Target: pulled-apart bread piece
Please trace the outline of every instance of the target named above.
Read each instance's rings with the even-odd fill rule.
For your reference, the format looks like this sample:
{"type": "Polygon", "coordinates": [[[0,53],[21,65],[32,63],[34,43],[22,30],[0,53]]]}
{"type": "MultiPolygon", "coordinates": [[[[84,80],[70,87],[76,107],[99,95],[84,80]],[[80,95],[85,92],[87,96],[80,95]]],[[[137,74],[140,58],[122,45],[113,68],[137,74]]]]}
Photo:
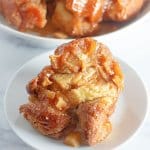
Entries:
{"type": "Polygon", "coordinates": [[[42,103],[36,102],[38,103],[31,103],[25,104],[20,107],[20,112],[23,113],[24,117],[31,123],[33,127],[40,131],[42,134],[47,135],[52,135],[61,132],[67,126],[71,119],[69,115],[53,108],[49,105],[46,103],[42,103]]]}
{"type": "Polygon", "coordinates": [[[101,30],[105,26],[101,23],[107,20],[118,22],[122,22],[127,20],[136,15],[140,10],[144,4],[148,0],[0,0],[0,11],[9,23],[13,25],[18,29],[23,31],[27,29],[36,29],[33,31],[38,31],[39,33],[44,32],[56,37],[63,38],[71,36],[74,37],[81,37],[85,36],[94,35],[96,32],[101,30]],[[39,28],[44,28],[41,30],[37,29],[39,28]]]}
{"type": "Polygon", "coordinates": [[[27,90],[29,95],[29,103],[25,104],[20,107],[20,111],[23,115],[32,125],[36,129],[43,134],[55,138],[64,138],[64,143],[70,145],[74,146],[78,146],[82,143],[86,143],[89,145],[93,145],[98,143],[106,138],[111,132],[112,128],[110,123],[109,118],[114,111],[115,107],[119,94],[123,87],[123,76],[122,72],[118,63],[114,58],[108,48],[102,44],[90,38],[81,38],[65,44],[57,48],[54,55],[50,56],[51,64],[43,69],[38,75],[38,76],[31,80],[27,86],[27,90]]]}
{"type": "Polygon", "coordinates": [[[77,37],[89,35],[99,28],[100,31],[101,22],[105,21],[106,20],[110,20],[120,22],[126,21],[139,12],[142,7],[144,3],[144,0],[83,0],[85,1],[79,0],[56,0],[54,10],[52,16],[52,24],[59,30],[65,33],[70,36],[79,36],[77,37]]]}
{"type": "Polygon", "coordinates": [[[93,145],[98,143],[103,140],[109,135],[112,130],[112,126],[110,122],[108,117],[112,114],[115,108],[115,103],[116,105],[117,98],[111,97],[103,97],[96,100],[91,101],[83,103],[80,104],[77,110],[77,112],[79,119],[79,124],[81,128],[82,134],[86,143],[90,145],[93,145]]]}
{"type": "Polygon", "coordinates": [[[46,4],[44,0],[0,0],[1,6],[1,10],[4,16],[8,22],[21,30],[30,29],[35,28],[33,27],[37,27],[41,28],[44,27],[47,21],[46,18],[46,12],[47,12],[46,8],[46,4]]]}
{"type": "Polygon", "coordinates": [[[145,0],[110,0],[109,5],[108,3],[104,14],[104,19],[109,20],[117,21],[120,22],[125,21],[129,19],[139,12],[139,11],[142,7],[144,3],[145,0]]]}
{"type": "Polygon", "coordinates": [[[98,25],[99,22],[102,21],[104,8],[104,0],[88,0],[84,1],[78,0],[80,1],[72,0],[60,0],[56,1],[56,6],[54,12],[52,16],[52,25],[53,23],[55,27],[64,32],[68,35],[73,36],[84,36],[91,33],[95,30],[98,25]]]}

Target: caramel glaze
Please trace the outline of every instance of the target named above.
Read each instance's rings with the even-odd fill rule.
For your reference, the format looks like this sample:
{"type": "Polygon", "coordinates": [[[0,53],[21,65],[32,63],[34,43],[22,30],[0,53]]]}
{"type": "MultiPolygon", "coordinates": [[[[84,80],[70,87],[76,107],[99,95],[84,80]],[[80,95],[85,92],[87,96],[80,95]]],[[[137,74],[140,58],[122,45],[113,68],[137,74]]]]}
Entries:
{"type": "MultiPolygon", "coordinates": [[[[100,22],[99,25],[95,31],[89,34],[87,34],[81,37],[91,36],[95,36],[102,35],[112,32],[113,32],[129,24],[138,18],[141,13],[142,13],[148,2],[148,1],[145,0],[145,3],[142,8],[141,11],[134,16],[129,19],[129,20],[122,22],[106,21],[100,22]]],[[[47,37],[64,38],[70,38],[69,36],[53,26],[52,22],[51,24],[51,20],[50,16],[49,18],[47,17],[48,22],[47,23],[45,27],[41,29],[40,28],[36,28],[29,30],[26,31],[30,33],[35,33],[40,36],[47,37]]]]}

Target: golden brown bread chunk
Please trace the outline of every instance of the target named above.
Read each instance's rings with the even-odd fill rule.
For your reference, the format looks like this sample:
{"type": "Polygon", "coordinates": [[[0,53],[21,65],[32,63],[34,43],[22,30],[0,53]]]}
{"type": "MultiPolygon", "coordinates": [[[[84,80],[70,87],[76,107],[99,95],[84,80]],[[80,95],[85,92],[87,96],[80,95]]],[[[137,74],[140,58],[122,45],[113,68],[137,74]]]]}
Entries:
{"type": "Polygon", "coordinates": [[[45,1],[41,0],[0,0],[2,11],[2,12],[4,16],[8,22],[21,30],[37,27],[41,28],[44,27],[47,21],[46,20],[46,14],[47,10],[46,9],[46,5],[45,1]]]}
{"type": "Polygon", "coordinates": [[[129,19],[135,15],[142,7],[144,3],[144,0],[111,0],[106,9],[104,15],[104,19],[106,19],[120,22],[125,21],[129,19]]]}
{"type": "Polygon", "coordinates": [[[81,141],[81,136],[79,132],[75,131],[77,132],[71,132],[65,137],[64,142],[65,144],[71,146],[76,147],[80,146],[82,139],[81,141]]]}
{"type": "Polygon", "coordinates": [[[102,20],[103,14],[104,4],[104,0],[88,0],[84,1],[78,0],[80,1],[70,0],[58,0],[60,1],[56,1],[56,6],[54,12],[52,16],[52,23],[53,23],[55,27],[71,36],[84,36],[91,33],[95,30],[98,25],[98,23],[102,20]]]}
{"type": "Polygon", "coordinates": [[[102,44],[90,38],[81,38],[65,44],[57,48],[54,55],[50,56],[51,64],[47,66],[33,79],[29,82],[27,86],[27,90],[29,95],[29,103],[25,104],[20,107],[20,111],[23,115],[32,125],[35,128],[43,134],[55,138],[66,137],[65,140],[68,145],[78,146],[80,142],[77,134],[72,134],[78,132],[86,143],[90,145],[96,144],[103,140],[110,134],[111,130],[111,124],[109,118],[113,112],[119,95],[123,87],[123,75],[119,64],[114,58],[108,48],[102,44]]]}
{"type": "Polygon", "coordinates": [[[38,103],[31,103],[25,104],[20,107],[20,111],[23,115],[32,125],[35,128],[43,134],[46,135],[52,135],[61,132],[67,126],[70,121],[70,116],[65,113],[63,113],[53,108],[49,105],[45,103],[40,103],[36,102],[38,103]]]}
{"type": "Polygon", "coordinates": [[[122,22],[127,20],[136,15],[140,10],[144,4],[145,0],[0,0],[0,10],[8,22],[13,25],[18,29],[22,30],[29,29],[34,29],[34,31],[38,31],[41,33],[45,32],[57,37],[61,38],[65,38],[69,36],[76,37],[80,37],[92,35],[99,31],[103,28],[101,22],[104,22],[105,20],[109,20],[117,22],[122,22]],[[42,27],[42,30],[37,29],[42,27]]]}
{"type": "Polygon", "coordinates": [[[57,1],[56,2],[56,6],[52,15],[52,23],[56,28],[70,36],[84,36],[89,35],[96,30],[97,30],[98,26],[102,26],[99,24],[105,20],[110,20],[120,22],[126,21],[139,12],[142,7],[144,3],[144,0],[88,0],[84,1],[80,0],[59,0],[57,1]]]}
{"type": "Polygon", "coordinates": [[[82,133],[86,143],[89,145],[94,145],[105,139],[110,133],[112,129],[111,124],[107,115],[112,113],[115,107],[115,105],[116,99],[114,98],[109,97],[105,97],[105,102],[103,102],[103,98],[98,99],[93,101],[87,102],[80,104],[78,109],[77,112],[79,118],[79,122],[81,129],[82,133]]]}

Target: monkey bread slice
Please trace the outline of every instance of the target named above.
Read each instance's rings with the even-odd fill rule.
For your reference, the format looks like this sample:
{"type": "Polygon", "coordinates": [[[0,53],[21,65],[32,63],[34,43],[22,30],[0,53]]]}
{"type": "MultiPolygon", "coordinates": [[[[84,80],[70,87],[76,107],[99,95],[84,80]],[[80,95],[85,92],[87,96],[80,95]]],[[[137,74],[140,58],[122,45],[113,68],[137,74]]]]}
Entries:
{"type": "Polygon", "coordinates": [[[81,38],[62,45],[58,47],[55,51],[54,55],[50,55],[50,65],[45,67],[37,76],[28,83],[27,87],[27,91],[29,95],[29,102],[25,104],[20,107],[20,111],[26,119],[30,122],[33,127],[43,134],[54,138],[63,137],[65,139],[64,143],[74,146],[79,146],[80,143],[83,142],[89,145],[93,145],[98,143],[103,140],[111,133],[112,127],[109,117],[111,116],[115,109],[116,104],[120,93],[123,87],[123,75],[119,64],[106,46],[90,38],[81,38]]]}

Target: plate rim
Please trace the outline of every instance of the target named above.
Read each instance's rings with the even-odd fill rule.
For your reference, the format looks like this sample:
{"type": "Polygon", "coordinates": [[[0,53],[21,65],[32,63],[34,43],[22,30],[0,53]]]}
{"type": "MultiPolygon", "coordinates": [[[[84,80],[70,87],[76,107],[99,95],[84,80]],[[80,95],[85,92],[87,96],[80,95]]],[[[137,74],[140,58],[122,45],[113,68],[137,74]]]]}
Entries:
{"type": "MultiPolygon", "coordinates": [[[[28,38],[30,38],[34,40],[39,40],[48,42],[51,41],[53,42],[54,41],[59,43],[60,39],[62,42],[66,42],[71,40],[75,38],[69,38],[65,39],[50,37],[45,37],[33,34],[31,34],[27,32],[21,32],[16,29],[14,29],[16,28],[10,25],[5,21],[6,23],[6,25],[1,22],[1,19],[0,22],[0,28],[5,30],[6,32],[9,31],[9,33],[12,33],[19,37],[27,39],[28,38]]],[[[133,26],[142,24],[147,18],[150,18],[150,11],[147,11],[146,13],[141,16],[137,19],[118,30],[114,31],[101,35],[91,36],[96,39],[105,37],[110,36],[116,34],[118,34],[118,32],[123,32],[123,31],[127,29],[125,28],[129,28],[133,26]]],[[[1,18],[2,17],[4,16],[0,14],[1,18]]],[[[148,8],[150,5],[150,3],[147,4],[149,5],[148,8]]]]}
{"type": "MultiPolygon", "coordinates": [[[[37,147],[32,145],[32,144],[28,142],[17,133],[13,125],[9,119],[8,118],[6,100],[7,99],[7,95],[9,88],[11,85],[16,76],[24,67],[30,63],[35,59],[39,59],[37,58],[42,57],[45,55],[49,55],[53,54],[54,50],[55,49],[52,49],[48,51],[40,54],[36,56],[35,56],[28,60],[20,67],[15,71],[7,83],[6,90],[5,88],[5,93],[3,99],[4,105],[3,105],[5,116],[6,119],[10,128],[20,140],[21,140],[27,145],[35,149],[37,149],[37,147]]],[[[149,111],[150,113],[149,107],[150,109],[150,101],[149,103],[150,98],[148,87],[146,83],[144,81],[142,77],[138,71],[131,65],[129,65],[126,61],[121,58],[117,57],[115,57],[118,61],[124,64],[129,68],[132,69],[137,76],[140,80],[143,86],[146,96],[146,101],[147,105],[146,106],[146,110],[143,118],[138,127],[132,135],[131,133],[131,136],[118,145],[113,148],[119,148],[128,143],[130,143],[143,127],[146,122],[146,121],[148,117],[149,111]]]]}

